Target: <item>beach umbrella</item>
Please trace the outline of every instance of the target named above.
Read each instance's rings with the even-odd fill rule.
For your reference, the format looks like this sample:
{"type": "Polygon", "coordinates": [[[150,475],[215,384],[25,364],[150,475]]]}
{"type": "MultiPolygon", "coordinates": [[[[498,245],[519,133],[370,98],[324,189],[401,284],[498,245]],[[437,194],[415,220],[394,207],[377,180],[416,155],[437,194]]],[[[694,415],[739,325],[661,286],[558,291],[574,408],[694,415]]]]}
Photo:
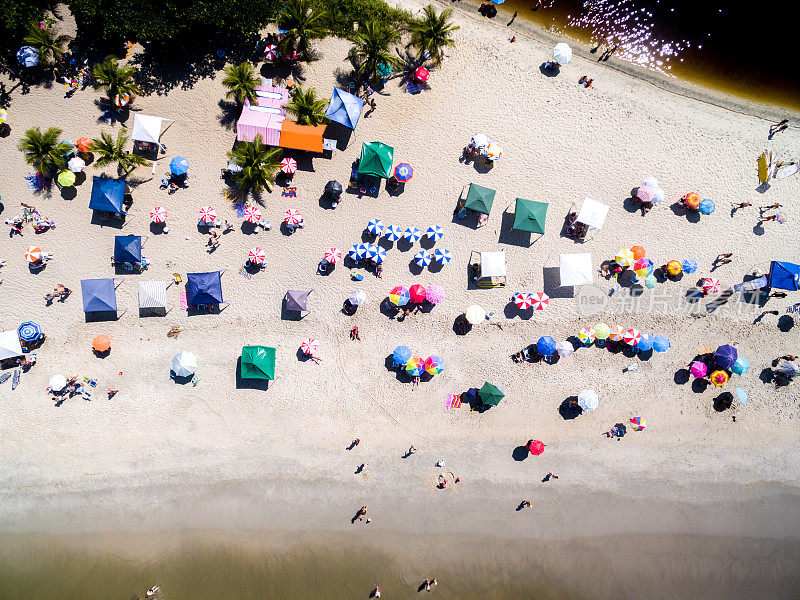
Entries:
{"type": "Polygon", "coordinates": [[[394,148],[377,141],[376,142],[362,143],[362,152],[357,171],[359,175],[369,175],[382,178],[389,178],[392,172],[393,156],[394,148]]]}
{"type": "Polygon", "coordinates": [[[653,263],[650,259],[642,257],[637,259],[634,263],[632,267],[637,276],[641,277],[645,277],[653,273],[653,263]]]}
{"type": "Polygon", "coordinates": [[[171,160],[170,165],[170,170],[173,175],[180,176],[184,175],[188,172],[189,166],[189,160],[181,156],[177,156],[171,160]]]}
{"type": "Polygon", "coordinates": [[[550,336],[541,336],[537,342],[537,348],[538,352],[544,356],[551,356],[556,350],[556,341],[550,336]]]}
{"type": "Polygon", "coordinates": [[[425,370],[428,374],[432,375],[436,375],[441,373],[444,369],[445,364],[444,359],[438,356],[429,356],[425,361],[425,370]]]}
{"type": "Polygon", "coordinates": [[[648,186],[644,185],[639,187],[636,193],[637,198],[642,202],[652,202],[655,196],[655,188],[648,186]]]}
{"type": "Polygon", "coordinates": [[[25,257],[28,263],[33,263],[41,260],[42,251],[39,247],[29,246],[25,253],[25,257]]]}
{"type": "Polygon", "coordinates": [[[696,260],[691,258],[689,259],[684,259],[681,264],[682,264],[682,269],[684,273],[691,274],[696,272],[698,268],[698,264],[696,260]]]}
{"type": "Polygon", "coordinates": [[[703,199],[699,205],[699,211],[705,215],[709,215],[713,213],[715,209],[715,203],[708,199],[703,199]]]}
{"type": "Polygon", "coordinates": [[[522,198],[517,198],[515,206],[514,219],[512,229],[531,233],[544,234],[546,221],[546,215],[548,207],[547,203],[533,201],[522,198]]]}
{"type": "Polygon", "coordinates": [[[561,341],[556,344],[556,350],[560,356],[565,358],[571,356],[574,352],[575,349],[572,343],[568,341],[561,341]]]}
{"type": "Polygon", "coordinates": [[[715,362],[719,368],[727,370],[732,370],[738,358],[738,353],[735,347],[725,344],[717,348],[714,355],[715,362]]]}
{"type": "Polygon", "coordinates": [[[366,244],[365,246],[364,257],[367,259],[374,260],[378,253],[379,246],[372,244],[366,244]]]}
{"type": "Polygon", "coordinates": [[[194,374],[197,367],[197,361],[196,357],[193,353],[186,351],[182,351],[175,355],[172,361],[171,370],[179,377],[186,377],[194,374]]]}
{"type": "Polygon", "coordinates": [[[64,389],[67,385],[67,381],[65,377],[60,374],[56,374],[50,378],[48,386],[52,392],[58,392],[64,389]]]}
{"type": "Polygon", "coordinates": [[[357,289],[352,291],[348,298],[349,303],[354,306],[359,306],[366,301],[366,291],[359,289],[357,289]]]}
{"type": "Polygon", "coordinates": [[[249,250],[248,257],[249,262],[254,265],[260,265],[264,263],[266,259],[266,255],[264,250],[258,247],[254,247],[249,250]]]}
{"type": "Polygon", "coordinates": [[[274,347],[258,346],[243,346],[240,358],[240,377],[250,379],[274,380],[275,376],[275,364],[276,350],[274,347]]]}
{"type": "Polygon", "coordinates": [[[572,51],[569,45],[563,42],[559,42],[553,49],[553,57],[556,63],[563,66],[569,63],[572,57],[572,51]]]}
{"type": "Polygon", "coordinates": [[[389,299],[391,303],[397,306],[404,306],[409,302],[410,298],[410,294],[408,289],[403,286],[395,286],[391,291],[389,295],[389,299]]]}
{"type": "Polygon", "coordinates": [[[278,46],[274,44],[271,44],[266,46],[264,53],[266,60],[272,61],[276,60],[279,56],[279,51],[278,46]]]}
{"type": "Polygon", "coordinates": [[[425,235],[430,239],[435,242],[443,237],[443,229],[440,225],[435,225],[429,227],[425,235]]]}
{"type": "Polygon", "coordinates": [[[410,164],[406,163],[400,163],[395,167],[394,172],[394,176],[397,181],[402,182],[406,182],[412,179],[414,173],[413,169],[410,164]]]}
{"type": "Polygon", "coordinates": [[[394,242],[398,240],[402,237],[403,233],[399,226],[391,225],[384,228],[384,235],[388,241],[394,242]]]}
{"type": "Polygon", "coordinates": [[[419,66],[415,71],[415,76],[418,81],[425,83],[429,78],[429,73],[428,69],[423,66],[419,66]]]}
{"type": "Polygon", "coordinates": [[[213,223],[217,217],[217,214],[215,209],[209,206],[200,209],[199,214],[199,218],[201,222],[208,224],[213,223]]]}
{"type": "Polygon", "coordinates": [[[244,210],[245,220],[250,223],[254,224],[261,220],[262,215],[258,207],[251,205],[247,205],[244,210]]]}
{"type": "Polygon", "coordinates": [[[655,188],[659,187],[659,185],[657,179],[653,176],[648,176],[643,179],[641,186],[648,186],[655,189],[655,188]]]}
{"type": "Polygon", "coordinates": [[[421,267],[426,267],[430,264],[432,259],[432,255],[426,250],[421,250],[416,254],[414,259],[416,264],[421,267]]]}
{"type": "Polygon", "coordinates": [[[712,373],[710,377],[711,383],[715,386],[720,387],[724,385],[728,382],[729,376],[725,371],[721,370],[717,370],[712,373]]]}
{"type": "Polygon", "coordinates": [[[314,338],[308,338],[301,343],[300,348],[306,355],[313,356],[318,349],[318,341],[314,338]]]}
{"type": "Polygon", "coordinates": [[[518,292],[513,295],[512,300],[519,310],[524,310],[532,307],[533,299],[531,295],[527,293],[522,292],[518,292]]]}
{"type": "Polygon", "coordinates": [[[31,67],[36,66],[39,62],[39,51],[35,48],[31,46],[22,46],[17,52],[16,56],[20,64],[26,67],[31,67]]]}
{"type": "Polygon", "coordinates": [[[93,145],[93,141],[89,138],[86,137],[82,137],[77,140],[76,145],[79,151],[83,153],[87,153],[91,150],[93,145]]]}
{"type": "Polygon", "coordinates": [[[642,246],[638,245],[633,245],[630,249],[634,256],[637,261],[643,259],[644,259],[646,251],[642,246]]]}
{"type": "Polygon", "coordinates": [[[360,250],[363,245],[361,244],[354,244],[348,252],[348,256],[354,261],[356,261],[364,257],[362,252],[360,250]]]}
{"type": "Polygon", "coordinates": [[[38,340],[42,337],[42,331],[40,325],[37,323],[32,321],[28,321],[22,323],[18,328],[17,332],[20,340],[24,342],[34,342],[38,340]]]}
{"type": "Polygon", "coordinates": [[[384,225],[381,219],[373,218],[368,223],[367,229],[370,234],[378,236],[382,234],[384,230],[384,225]]]}
{"type": "Polygon", "coordinates": [[[335,247],[332,247],[325,251],[324,255],[324,259],[330,264],[334,264],[339,261],[342,257],[342,253],[340,249],[335,247]]]}
{"type": "Polygon", "coordinates": [[[288,225],[298,225],[303,218],[302,215],[298,209],[290,208],[284,212],[284,222],[288,225]]]}
{"type": "Polygon", "coordinates": [[[638,417],[633,417],[629,421],[634,431],[643,431],[646,427],[646,422],[644,418],[638,417]]]}
{"type": "Polygon", "coordinates": [[[617,253],[614,258],[615,262],[622,267],[631,267],[635,261],[633,252],[629,249],[620,249],[617,253]]]}
{"type": "Polygon", "coordinates": [[[609,339],[612,341],[622,341],[625,330],[622,326],[616,325],[612,325],[610,328],[610,332],[609,339]]]}
{"type": "Polygon", "coordinates": [[[380,246],[374,246],[375,250],[375,254],[372,260],[378,264],[383,262],[386,258],[387,253],[386,249],[380,246]]]}
{"type": "Polygon", "coordinates": [[[6,122],[7,118],[7,110],[2,108],[0,108],[0,125],[4,124],[6,122]]]}
{"type": "Polygon", "coordinates": [[[788,218],[785,212],[783,211],[778,211],[775,216],[775,220],[780,223],[783,224],[787,222],[788,218]]]}
{"type": "Polygon", "coordinates": [[[502,398],[505,396],[504,387],[485,382],[478,392],[482,403],[485,405],[497,406],[502,398]]]}
{"type": "Polygon", "coordinates": [[[631,346],[637,345],[641,337],[641,333],[635,328],[629,328],[623,335],[623,339],[625,343],[631,346]]]}
{"type": "Polygon", "coordinates": [[[739,355],[731,369],[733,373],[739,375],[743,375],[748,372],[750,368],[750,364],[748,360],[744,357],[739,355]]]}
{"type": "Polygon", "coordinates": [[[647,352],[653,350],[654,344],[654,339],[652,335],[647,333],[642,333],[639,341],[636,346],[636,350],[640,352],[647,352]]]}
{"type": "Polygon", "coordinates": [[[589,327],[584,327],[577,335],[578,339],[585,345],[589,345],[595,340],[596,336],[594,329],[589,327]]]}
{"type": "Polygon", "coordinates": [[[466,309],[465,314],[466,319],[470,325],[475,325],[481,323],[485,320],[486,316],[486,312],[481,306],[477,305],[471,305],[466,309]]]}
{"type": "Polygon", "coordinates": [[[406,370],[410,376],[415,377],[421,376],[421,375],[425,370],[425,362],[421,357],[412,356],[407,362],[405,366],[406,370]]]}
{"type": "Polygon", "coordinates": [[[594,326],[595,335],[598,340],[605,340],[609,338],[610,334],[610,327],[604,323],[600,323],[594,326]]]}
{"type": "Polygon", "coordinates": [[[486,149],[486,158],[491,161],[499,159],[502,155],[502,147],[495,142],[490,142],[486,149]]]}
{"type": "Polygon", "coordinates": [[[281,160],[280,165],[280,169],[283,173],[288,174],[292,174],[296,172],[298,167],[297,162],[294,158],[290,157],[286,157],[281,160]]]}
{"type": "Polygon", "coordinates": [[[737,387],[735,390],[737,397],[742,404],[747,404],[748,402],[748,398],[747,394],[743,388],[737,387]]]}
{"type": "Polygon", "coordinates": [[[696,361],[691,364],[690,371],[691,375],[696,378],[700,378],[705,377],[708,371],[707,365],[704,362],[696,361]]]}
{"type": "Polygon", "coordinates": [[[426,294],[426,298],[430,303],[434,304],[438,304],[442,302],[445,298],[445,294],[444,290],[442,286],[435,284],[433,284],[427,287],[426,294]]]}
{"type": "Polygon", "coordinates": [[[84,169],[85,165],[85,161],[79,157],[75,156],[70,159],[67,164],[69,170],[75,173],[80,172],[84,169]]]}
{"type": "Polygon", "coordinates": [[[700,196],[694,192],[689,192],[684,198],[684,202],[689,208],[696,209],[699,207],[701,200],[700,196]]]}
{"type": "Polygon", "coordinates": [[[404,231],[403,236],[404,238],[411,243],[414,243],[420,240],[422,235],[419,229],[415,227],[409,227],[404,231]]]}
{"type": "Polygon", "coordinates": [[[414,303],[421,303],[425,301],[426,297],[426,288],[419,284],[413,284],[409,289],[410,301],[414,303]]]}
{"type": "Polygon", "coordinates": [[[127,105],[130,101],[130,95],[125,93],[121,94],[115,95],[114,102],[117,107],[122,107],[127,105]]]}
{"type": "Polygon", "coordinates": [[[489,143],[489,138],[485,134],[480,133],[473,135],[471,139],[471,143],[474,147],[479,148],[486,148],[489,143]]]}
{"type": "Polygon", "coordinates": [[[671,343],[669,339],[664,336],[656,336],[653,341],[653,347],[656,352],[662,353],[667,351],[671,347],[671,343]]]}
{"type": "Polygon", "coordinates": [[[719,292],[721,284],[719,280],[715,278],[710,277],[702,279],[702,286],[704,294],[710,294],[719,292]]]}
{"type": "Polygon", "coordinates": [[[101,353],[109,350],[111,346],[110,339],[106,335],[100,334],[93,338],[92,345],[94,350],[101,353]]]}
{"type": "Polygon", "coordinates": [[[578,404],[584,413],[593,412],[599,405],[599,398],[595,390],[585,389],[578,394],[578,404]]]}
{"type": "Polygon", "coordinates": [[[471,183],[468,189],[467,196],[464,203],[465,208],[484,214],[490,214],[494,199],[496,194],[496,190],[488,188],[471,183]]]}
{"type": "Polygon", "coordinates": [[[436,249],[434,253],[434,260],[438,263],[442,265],[449,263],[452,258],[451,252],[446,249],[436,249]]]}
{"type": "Polygon", "coordinates": [[[526,445],[526,447],[531,454],[535,456],[541,455],[544,451],[546,444],[538,440],[530,440],[526,445]]]}
{"type": "Polygon", "coordinates": [[[399,346],[394,349],[392,356],[393,360],[396,364],[405,365],[412,356],[412,351],[406,346],[399,346]]]}
{"type": "Polygon", "coordinates": [[[534,309],[538,311],[543,309],[549,305],[549,296],[542,292],[538,292],[530,295],[532,299],[532,305],[534,309]]]}
{"type": "Polygon", "coordinates": [[[665,193],[663,189],[659,187],[654,189],[654,194],[652,202],[656,204],[663,202],[665,198],[665,193]]]}
{"type": "Polygon", "coordinates": [[[778,371],[784,374],[788,375],[793,376],[800,371],[800,366],[797,362],[791,361],[783,361],[778,367],[778,371]]]}
{"type": "Polygon", "coordinates": [[[324,189],[326,195],[333,198],[338,198],[341,194],[343,190],[342,186],[339,182],[335,180],[330,180],[326,185],[324,189]]]}
{"type": "Polygon", "coordinates": [[[655,276],[651,274],[652,275],[649,275],[645,278],[644,283],[647,288],[652,289],[657,286],[657,280],[655,276]]]}
{"type": "Polygon", "coordinates": [[[71,186],[75,183],[76,177],[75,173],[69,170],[64,170],[59,173],[57,179],[59,185],[63,187],[67,187],[71,186]]]}
{"type": "Polygon", "coordinates": [[[666,268],[668,274],[674,276],[679,275],[682,271],[682,267],[681,263],[676,260],[672,260],[667,263],[666,268]]]}

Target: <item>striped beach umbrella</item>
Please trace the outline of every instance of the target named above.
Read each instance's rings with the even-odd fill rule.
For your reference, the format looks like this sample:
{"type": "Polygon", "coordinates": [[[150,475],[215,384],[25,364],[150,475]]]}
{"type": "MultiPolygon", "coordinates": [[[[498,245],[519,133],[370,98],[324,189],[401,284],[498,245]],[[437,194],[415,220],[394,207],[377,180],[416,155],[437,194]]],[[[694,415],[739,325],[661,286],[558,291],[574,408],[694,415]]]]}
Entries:
{"type": "Polygon", "coordinates": [[[622,342],[625,330],[622,326],[618,325],[612,325],[610,329],[609,339],[616,342],[621,340],[622,342]]]}
{"type": "Polygon", "coordinates": [[[533,308],[538,311],[543,309],[549,305],[549,301],[550,299],[548,295],[542,292],[539,292],[531,294],[533,308]]]}
{"type": "Polygon", "coordinates": [[[634,254],[630,249],[620,249],[617,253],[614,258],[615,262],[622,267],[631,267],[635,261],[634,254]]]}
{"type": "Polygon", "coordinates": [[[324,255],[324,259],[330,264],[334,264],[339,261],[342,257],[342,253],[340,249],[335,247],[332,247],[325,251],[324,255]]]}
{"type": "Polygon", "coordinates": [[[596,335],[594,329],[589,327],[585,327],[577,335],[578,339],[585,345],[590,345],[596,339],[596,335]]]}
{"type": "Polygon", "coordinates": [[[199,214],[199,218],[201,222],[208,224],[214,222],[217,217],[216,211],[212,206],[207,206],[200,209],[199,214]]]}
{"type": "Polygon", "coordinates": [[[491,161],[501,158],[503,150],[501,146],[495,142],[490,142],[486,149],[486,158],[491,161]]]}
{"type": "Polygon", "coordinates": [[[433,284],[427,287],[426,294],[426,298],[430,303],[434,304],[438,304],[445,299],[445,294],[444,290],[442,286],[435,284],[433,284]]]}
{"type": "Polygon", "coordinates": [[[451,252],[446,249],[436,249],[434,253],[434,259],[438,264],[444,265],[450,262],[452,258],[451,252]]]}
{"type": "Polygon", "coordinates": [[[363,252],[360,250],[363,245],[361,244],[354,244],[348,252],[348,256],[354,261],[359,260],[364,257],[363,252]]]}
{"type": "Polygon", "coordinates": [[[633,417],[629,421],[634,431],[643,431],[646,427],[646,422],[644,418],[638,417],[633,417]]]}
{"type": "Polygon", "coordinates": [[[28,263],[32,263],[36,262],[40,260],[42,255],[42,250],[38,247],[33,246],[29,246],[25,253],[25,257],[28,263]]]}
{"type": "Polygon", "coordinates": [[[245,220],[250,223],[256,223],[262,219],[262,215],[258,207],[251,205],[247,205],[244,210],[245,220]]]}
{"type": "Polygon", "coordinates": [[[719,292],[721,285],[720,281],[715,278],[709,277],[703,279],[702,284],[703,291],[706,295],[719,292]]]}
{"type": "Polygon", "coordinates": [[[318,349],[318,341],[314,338],[308,338],[301,343],[300,347],[303,352],[307,355],[312,356],[318,349]]]}
{"type": "Polygon", "coordinates": [[[151,222],[156,223],[164,223],[167,217],[167,210],[161,206],[157,206],[150,210],[150,218],[151,222]]]}
{"type": "Polygon", "coordinates": [[[641,332],[634,328],[629,328],[623,335],[623,339],[625,343],[631,346],[638,344],[641,338],[641,332]]]}
{"type": "Polygon", "coordinates": [[[22,323],[18,328],[18,336],[21,341],[26,342],[34,342],[40,339],[42,335],[42,331],[40,325],[37,323],[32,321],[28,321],[22,323]]]}
{"type": "Polygon", "coordinates": [[[290,208],[284,212],[284,222],[288,225],[297,225],[302,219],[302,215],[298,209],[290,208]]]}
{"type": "Polygon", "coordinates": [[[414,171],[410,164],[406,163],[400,163],[395,167],[394,172],[394,177],[400,182],[406,182],[412,179],[414,171]]]}
{"type": "Polygon", "coordinates": [[[408,289],[403,286],[395,286],[389,294],[389,298],[390,302],[396,306],[404,306],[409,302],[410,298],[410,294],[408,289]]]}
{"type": "Polygon", "coordinates": [[[426,233],[427,237],[435,242],[443,237],[443,229],[440,225],[435,225],[429,227],[426,233]]]}
{"type": "Polygon", "coordinates": [[[425,362],[425,370],[428,374],[433,375],[439,374],[444,370],[445,362],[443,358],[435,355],[427,358],[425,362]]]}
{"type": "Polygon", "coordinates": [[[281,171],[286,174],[292,174],[296,171],[298,167],[297,163],[295,159],[290,157],[286,157],[281,160],[280,167],[281,171]]]}
{"type": "Polygon", "coordinates": [[[638,188],[636,195],[638,199],[642,202],[650,202],[654,199],[655,193],[655,189],[650,186],[643,185],[638,188]]]}
{"type": "Polygon", "coordinates": [[[408,227],[403,233],[403,238],[411,243],[415,243],[420,240],[422,235],[420,230],[415,227],[408,227]]]}
{"type": "Polygon", "coordinates": [[[260,265],[264,263],[266,259],[266,255],[264,250],[258,247],[254,247],[250,249],[248,255],[248,259],[252,264],[256,265],[260,265]]]}
{"type": "Polygon", "coordinates": [[[430,252],[426,250],[421,250],[415,255],[414,259],[416,264],[421,267],[426,267],[430,264],[432,260],[432,256],[430,252]]]}
{"type": "Polygon", "coordinates": [[[403,233],[399,226],[391,225],[384,228],[384,234],[385,238],[389,241],[394,242],[398,240],[402,237],[403,233]]]}
{"type": "Polygon", "coordinates": [[[374,244],[366,244],[364,254],[364,258],[372,260],[377,256],[378,252],[378,246],[374,244]]]}
{"type": "Polygon", "coordinates": [[[610,334],[610,327],[604,323],[600,323],[594,326],[595,335],[598,340],[605,340],[609,338],[610,334]]]}
{"type": "Polygon", "coordinates": [[[532,296],[528,293],[522,292],[518,292],[513,295],[512,300],[519,310],[525,310],[531,308],[533,304],[533,300],[532,296]]]}
{"type": "Polygon", "coordinates": [[[271,44],[266,46],[264,53],[266,60],[272,61],[276,60],[279,56],[279,51],[277,45],[271,44]]]}
{"type": "Polygon", "coordinates": [[[367,229],[370,234],[378,236],[382,234],[384,230],[384,225],[381,219],[373,218],[368,223],[367,229]]]}
{"type": "Polygon", "coordinates": [[[405,367],[407,372],[413,377],[417,377],[421,375],[425,370],[425,362],[421,357],[412,356],[406,363],[405,367]]]}
{"type": "Polygon", "coordinates": [[[425,301],[426,297],[426,291],[425,287],[419,284],[413,284],[409,289],[410,301],[414,303],[421,303],[425,301]]]}
{"type": "Polygon", "coordinates": [[[387,253],[386,249],[380,246],[375,246],[376,250],[375,255],[372,260],[376,263],[381,263],[385,261],[387,253]]]}

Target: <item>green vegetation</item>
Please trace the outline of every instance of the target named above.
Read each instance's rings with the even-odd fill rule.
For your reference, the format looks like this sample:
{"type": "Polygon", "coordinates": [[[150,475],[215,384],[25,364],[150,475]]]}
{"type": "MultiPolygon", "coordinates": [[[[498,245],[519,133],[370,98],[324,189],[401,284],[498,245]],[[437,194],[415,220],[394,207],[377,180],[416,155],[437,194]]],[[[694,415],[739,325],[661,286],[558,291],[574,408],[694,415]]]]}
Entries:
{"type": "Polygon", "coordinates": [[[130,136],[123,130],[119,131],[116,141],[107,132],[102,132],[99,138],[92,139],[92,151],[98,155],[96,163],[97,167],[102,167],[116,163],[119,170],[126,176],[137,166],[148,166],[151,164],[144,157],[124,151],[130,136]]]}
{"type": "Polygon", "coordinates": [[[427,5],[423,11],[424,15],[421,19],[415,20],[410,24],[411,36],[409,46],[415,47],[422,56],[427,51],[437,64],[441,63],[443,56],[444,48],[456,45],[451,34],[460,27],[451,23],[452,9],[446,9],[437,15],[433,5],[427,5]]]}
{"type": "Polygon", "coordinates": [[[18,144],[18,148],[25,156],[26,163],[31,164],[38,173],[49,174],[64,168],[66,164],[65,155],[70,149],[69,145],[61,142],[62,130],[56,127],[52,127],[43,132],[36,127],[27,130],[18,144]]]}
{"type": "Polygon", "coordinates": [[[321,2],[315,3],[311,0],[287,0],[277,20],[279,28],[287,32],[281,42],[281,53],[288,56],[295,50],[306,59],[310,60],[311,52],[310,43],[316,39],[322,39],[327,35],[328,31],[324,24],[326,11],[321,2]]]}
{"type": "Polygon", "coordinates": [[[46,22],[30,21],[27,32],[23,40],[24,44],[34,47],[39,51],[40,59],[40,64],[49,65],[55,62],[64,52],[64,47],[71,40],[70,36],[64,34],[57,35],[52,23],[48,21],[46,22]]]}
{"type": "MultiPolygon", "coordinates": [[[[410,13],[390,6],[382,0],[324,0],[325,12],[322,22],[324,27],[334,35],[351,40],[356,30],[355,24],[375,23],[396,30],[406,30],[412,21],[410,13]]],[[[322,6],[323,0],[317,0],[322,6]]]]}
{"type": "Polygon", "coordinates": [[[311,87],[305,92],[297,86],[293,89],[290,103],[286,106],[286,110],[295,116],[297,123],[301,125],[315,125],[325,124],[329,121],[325,114],[327,107],[327,100],[323,99],[317,99],[315,87],[311,87]]]}
{"type": "Polygon", "coordinates": [[[92,75],[94,83],[93,84],[94,90],[105,90],[109,101],[113,104],[117,95],[123,95],[127,94],[132,102],[135,94],[142,94],[141,90],[133,80],[136,72],[135,68],[131,66],[120,66],[118,60],[115,56],[107,56],[103,63],[95,64],[92,75]]]}
{"type": "Polygon", "coordinates": [[[377,68],[382,62],[397,67],[401,62],[393,52],[392,45],[400,40],[400,33],[394,28],[387,27],[379,22],[368,22],[360,27],[352,37],[354,44],[350,52],[350,56],[356,66],[356,74],[376,84],[381,79],[377,68]]]}
{"type": "Polygon", "coordinates": [[[0,46],[16,50],[19,46],[31,21],[38,21],[42,19],[45,10],[51,7],[52,2],[45,0],[0,0],[0,46]]]}
{"type": "Polygon", "coordinates": [[[252,103],[256,102],[255,86],[259,84],[259,79],[256,77],[254,68],[250,63],[244,62],[238,65],[230,65],[224,68],[225,75],[222,81],[223,86],[227,88],[226,98],[234,98],[239,105],[243,104],[246,98],[252,103]]]}
{"type": "Polygon", "coordinates": [[[231,175],[241,190],[247,191],[251,190],[257,193],[265,189],[271,191],[280,162],[282,151],[278,148],[272,148],[264,144],[259,134],[253,142],[239,142],[228,155],[231,160],[243,169],[231,175]]]}

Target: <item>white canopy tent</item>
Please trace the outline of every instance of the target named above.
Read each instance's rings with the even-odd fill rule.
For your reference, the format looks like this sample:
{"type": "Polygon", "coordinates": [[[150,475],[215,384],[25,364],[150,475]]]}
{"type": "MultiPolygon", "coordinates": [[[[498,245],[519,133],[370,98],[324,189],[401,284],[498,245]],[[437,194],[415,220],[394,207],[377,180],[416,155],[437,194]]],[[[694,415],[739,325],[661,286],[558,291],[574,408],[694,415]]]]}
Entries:
{"type": "Polygon", "coordinates": [[[166,120],[172,122],[173,120],[160,117],[140,114],[134,115],[134,122],[131,137],[134,141],[146,142],[158,144],[160,139],[162,122],[166,120]]]}
{"type": "Polygon", "coordinates": [[[4,360],[18,357],[23,355],[23,352],[17,330],[10,330],[6,331],[0,332],[0,360],[4,360]]]}
{"type": "Polygon", "coordinates": [[[602,229],[610,207],[608,205],[598,202],[586,196],[583,201],[579,212],[576,221],[597,229],[602,229]]]}
{"type": "Polygon", "coordinates": [[[483,278],[488,277],[506,277],[506,258],[505,251],[498,251],[496,252],[480,252],[481,268],[481,272],[480,276],[483,278]]]}
{"type": "Polygon", "coordinates": [[[576,286],[593,284],[593,274],[591,253],[580,253],[578,254],[559,254],[560,270],[560,280],[561,286],[576,286]]]}
{"type": "Polygon", "coordinates": [[[167,285],[165,281],[140,281],[138,291],[139,299],[139,309],[166,309],[166,289],[167,285]]]}

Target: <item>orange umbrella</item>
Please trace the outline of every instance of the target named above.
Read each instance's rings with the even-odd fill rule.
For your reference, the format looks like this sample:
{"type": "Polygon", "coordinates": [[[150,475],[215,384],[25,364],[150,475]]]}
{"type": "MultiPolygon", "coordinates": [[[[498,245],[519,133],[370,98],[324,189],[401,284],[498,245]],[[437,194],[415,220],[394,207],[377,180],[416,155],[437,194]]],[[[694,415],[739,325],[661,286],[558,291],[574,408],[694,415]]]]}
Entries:
{"type": "Polygon", "coordinates": [[[77,140],[76,145],[79,151],[84,153],[91,151],[92,147],[92,140],[86,137],[82,137],[77,140]]]}
{"type": "Polygon", "coordinates": [[[700,195],[694,192],[690,192],[684,197],[684,201],[687,206],[694,209],[698,208],[701,201],[700,195]]]}
{"type": "Polygon", "coordinates": [[[668,274],[674,276],[679,275],[682,271],[682,266],[680,262],[676,260],[671,260],[666,264],[668,274]]]}
{"type": "Polygon", "coordinates": [[[717,386],[721,386],[725,385],[728,381],[729,377],[725,371],[721,370],[716,370],[711,374],[710,379],[713,385],[717,386]]]}
{"type": "Polygon", "coordinates": [[[92,345],[94,350],[98,352],[105,352],[109,350],[111,346],[110,339],[105,335],[101,334],[96,336],[93,340],[92,345]]]}
{"type": "Polygon", "coordinates": [[[631,252],[633,252],[635,260],[636,259],[637,260],[645,257],[645,249],[641,246],[637,245],[630,248],[631,252]]]}

